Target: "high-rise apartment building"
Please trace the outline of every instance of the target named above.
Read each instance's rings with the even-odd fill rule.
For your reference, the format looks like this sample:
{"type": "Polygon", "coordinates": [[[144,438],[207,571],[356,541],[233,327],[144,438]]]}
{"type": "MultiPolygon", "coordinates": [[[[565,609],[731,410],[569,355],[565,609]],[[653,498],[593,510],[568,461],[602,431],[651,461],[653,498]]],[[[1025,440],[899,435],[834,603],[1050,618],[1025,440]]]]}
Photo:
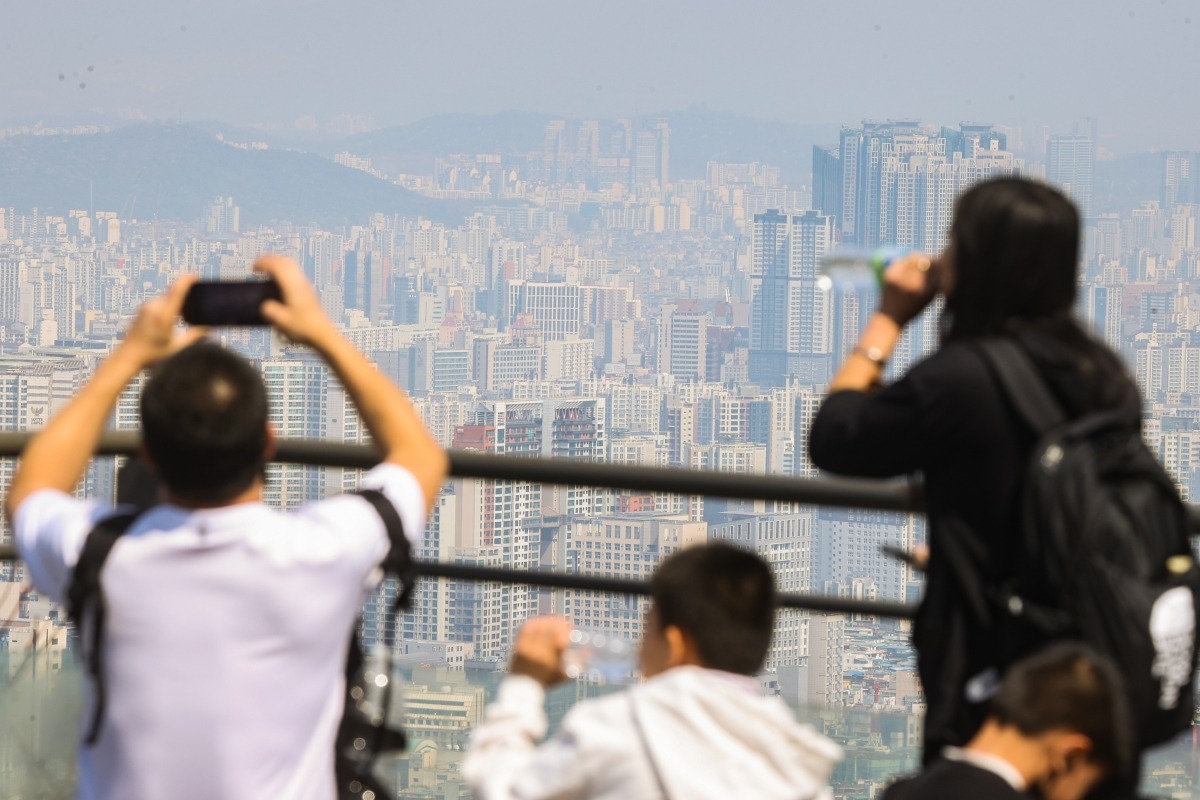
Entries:
{"type": "Polygon", "coordinates": [[[544,360],[543,375],[547,381],[580,381],[591,377],[594,372],[594,341],[585,337],[561,340],[548,341],[543,344],[544,360]]]}
{"type": "Polygon", "coordinates": [[[1091,216],[1092,212],[1095,148],[1095,142],[1090,136],[1073,135],[1050,137],[1047,147],[1047,180],[1067,194],[1078,207],[1081,215],[1085,219],[1091,216]]]}
{"type": "Polygon", "coordinates": [[[841,153],[838,147],[815,145],[813,149],[812,184],[812,208],[825,215],[834,218],[835,231],[840,226],[840,217],[843,212],[843,179],[841,161],[841,153]]]}
{"type": "Polygon", "coordinates": [[[818,513],[818,527],[814,548],[813,590],[840,596],[852,596],[855,580],[866,579],[872,582],[880,598],[899,600],[907,598],[908,571],[905,565],[880,551],[880,544],[891,544],[907,549],[914,545],[918,530],[912,517],[894,513],[857,509],[822,508],[818,513]]]}
{"type": "Polygon", "coordinates": [[[342,306],[347,309],[352,308],[364,311],[370,306],[370,293],[371,287],[369,254],[363,254],[356,250],[348,250],[343,254],[341,275],[342,279],[342,306]]]}
{"type": "Polygon", "coordinates": [[[218,197],[211,202],[206,210],[205,221],[205,230],[209,235],[218,236],[236,235],[240,230],[240,208],[235,205],[232,197],[218,197]]]}
{"type": "MultiPolygon", "coordinates": [[[[366,432],[344,388],[332,376],[323,361],[311,353],[297,351],[262,360],[259,366],[268,391],[269,420],[277,436],[282,439],[311,439],[350,443],[366,442],[366,432]]],[[[355,470],[275,463],[268,465],[263,501],[277,508],[290,511],[309,501],[356,488],[359,472],[355,470]]]]}
{"type": "Polygon", "coordinates": [[[518,381],[540,380],[544,378],[545,361],[543,348],[540,343],[516,343],[499,336],[478,336],[473,343],[473,375],[475,384],[482,392],[496,392],[510,390],[518,381]]]}
{"type": "Polygon", "coordinates": [[[658,369],[660,373],[670,374],[681,380],[705,380],[707,368],[707,334],[709,315],[698,307],[669,306],[663,309],[660,319],[658,347],[658,369]]]}
{"type": "Polygon", "coordinates": [[[1162,200],[1164,208],[1171,209],[1178,204],[1200,204],[1200,151],[1177,151],[1168,151],[1163,154],[1163,177],[1162,200]]]}
{"type": "Polygon", "coordinates": [[[649,187],[656,184],[661,190],[667,186],[669,179],[669,124],[664,120],[659,120],[653,123],[641,123],[634,136],[634,150],[632,156],[631,185],[636,188],[649,187]]]}
{"type": "Polygon", "coordinates": [[[515,324],[520,315],[526,315],[543,333],[547,341],[578,337],[582,331],[583,305],[582,288],[579,284],[536,282],[514,280],[505,285],[503,316],[505,327],[515,324]]]}
{"type": "Polygon", "coordinates": [[[846,688],[843,662],[846,650],[845,634],[846,618],[841,615],[815,615],[803,619],[808,656],[797,665],[784,665],[779,670],[779,676],[781,695],[792,702],[811,708],[833,708],[845,705],[846,688]]]}
{"type": "MultiPolygon", "coordinates": [[[[523,481],[476,480],[453,483],[440,499],[420,556],[455,563],[537,570],[543,560],[542,519],[549,516],[573,519],[598,514],[604,494],[590,487],[547,487],[523,481]]],[[[468,422],[454,431],[453,448],[512,456],[543,456],[590,461],[603,460],[607,447],[603,399],[478,403],[468,422]]],[[[441,579],[422,581],[415,599],[416,611],[400,624],[403,637],[474,643],[478,657],[489,658],[505,656],[520,623],[540,610],[538,590],[518,584],[441,579]]]]}
{"type": "Polygon", "coordinates": [[[819,263],[833,242],[833,220],[813,210],[794,215],[768,211],[754,216],[751,271],[752,287],[749,359],[749,377],[752,382],[773,386],[783,385],[789,377],[801,377],[805,382],[819,383],[826,379],[829,367],[830,339],[830,296],[817,287],[819,263]]]}
{"type": "MultiPolygon", "coordinates": [[[[988,177],[1018,173],[1024,169],[1023,161],[1006,150],[1006,137],[988,125],[963,123],[958,130],[924,128],[916,120],[892,120],[885,122],[864,122],[860,129],[842,129],[839,146],[841,212],[837,217],[842,240],[866,247],[889,245],[936,253],[944,247],[955,196],[971,185],[988,177]]],[[[814,181],[819,161],[823,183],[827,186],[833,183],[826,173],[833,168],[833,152],[822,148],[824,155],[814,155],[814,181]]],[[[827,188],[821,192],[824,209],[831,207],[837,196],[827,188]]]]}
{"type": "MultiPolygon", "coordinates": [[[[456,489],[453,501],[457,506],[460,546],[451,555],[455,562],[536,570],[540,560],[538,528],[533,524],[540,513],[541,486],[522,481],[479,481],[463,481],[456,489]]],[[[475,642],[480,656],[499,655],[508,647],[519,623],[537,613],[537,591],[531,587],[511,584],[471,584],[467,582],[451,582],[450,603],[445,610],[452,640],[475,642]]],[[[532,435],[541,421],[527,412],[532,409],[510,409],[504,404],[497,404],[491,411],[489,424],[465,425],[456,434],[454,446],[465,450],[516,455],[537,453],[538,444],[532,435]]]]}
{"type": "MultiPolygon", "coordinates": [[[[0,431],[9,432],[27,431],[41,429],[76,394],[90,372],[87,360],[76,357],[48,357],[44,355],[7,355],[0,355],[0,431]]],[[[0,486],[9,487],[16,465],[16,459],[0,459],[0,486]]],[[[5,514],[0,521],[0,542],[9,543],[9,522],[5,514]]],[[[14,563],[0,564],[0,579],[11,576],[14,563]]],[[[94,469],[89,467],[89,475],[93,475],[94,469]]]]}

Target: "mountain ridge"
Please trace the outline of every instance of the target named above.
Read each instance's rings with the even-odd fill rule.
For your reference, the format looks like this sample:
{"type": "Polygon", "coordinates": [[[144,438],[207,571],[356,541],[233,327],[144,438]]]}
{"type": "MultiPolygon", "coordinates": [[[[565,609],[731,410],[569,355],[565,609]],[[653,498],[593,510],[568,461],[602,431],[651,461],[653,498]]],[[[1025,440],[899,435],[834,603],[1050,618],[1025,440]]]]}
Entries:
{"type": "Polygon", "coordinates": [[[233,196],[247,225],[281,220],[330,227],[361,223],[372,213],[379,212],[451,222],[468,214],[472,204],[429,199],[369,174],[341,166],[313,153],[278,149],[243,149],[191,125],[150,122],[104,133],[68,136],[13,136],[0,140],[0,204],[21,208],[37,207],[61,215],[74,208],[118,211],[132,206],[137,216],[181,220],[198,219],[215,196],[233,196]]]}

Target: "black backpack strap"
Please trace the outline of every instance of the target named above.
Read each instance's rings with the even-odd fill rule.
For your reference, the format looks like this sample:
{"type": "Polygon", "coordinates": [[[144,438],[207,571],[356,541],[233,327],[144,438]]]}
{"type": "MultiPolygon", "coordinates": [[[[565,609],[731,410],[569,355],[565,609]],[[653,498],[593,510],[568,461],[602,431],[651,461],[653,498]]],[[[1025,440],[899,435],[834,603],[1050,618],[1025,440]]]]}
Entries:
{"type": "Polygon", "coordinates": [[[992,338],[976,341],[976,346],[1022,419],[1039,437],[1063,424],[1067,418],[1061,406],[1051,393],[1029,356],[1019,344],[1008,338],[992,338]]]}
{"type": "Polygon", "coordinates": [[[390,543],[389,551],[382,563],[385,572],[397,578],[401,584],[399,593],[393,607],[394,612],[411,607],[413,593],[415,586],[416,570],[412,555],[411,545],[405,533],[401,519],[394,506],[380,490],[372,489],[364,489],[354,493],[366,500],[371,504],[383,521],[390,543]]]}
{"type": "MultiPolygon", "coordinates": [[[[374,722],[364,717],[358,706],[362,696],[359,681],[367,659],[356,628],[363,622],[360,615],[355,631],[351,634],[346,667],[347,696],[335,741],[335,769],[339,800],[361,800],[369,795],[379,798],[389,795],[371,770],[374,757],[383,752],[402,750],[407,742],[404,732],[389,725],[387,715],[391,705],[392,682],[384,683],[381,704],[384,710],[384,720],[374,722]]],[[[394,577],[400,582],[399,592],[390,612],[393,617],[402,609],[410,608],[417,573],[412,557],[412,550],[400,517],[394,506],[380,490],[365,489],[353,492],[370,503],[383,522],[390,544],[389,550],[381,564],[387,575],[394,577]]],[[[393,631],[385,619],[384,638],[390,658],[393,631]]]]}
{"type": "Polygon", "coordinates": [[[136,510],[117,513],[100,521],[86,537],[67,590],[67,610],[82,635],[85,618],[91,620],[90,645],[85,652],[86,668],[93,681],[95,696],[93,714],[84,741],[86,746],[95,745],[106,708],[106,696],[102,658],[106,610],[100,580],[101,572],[115,543],[135,522],[142,511],[136,510]],[[86,611],[91,608],[90,617],[86,611]]]}

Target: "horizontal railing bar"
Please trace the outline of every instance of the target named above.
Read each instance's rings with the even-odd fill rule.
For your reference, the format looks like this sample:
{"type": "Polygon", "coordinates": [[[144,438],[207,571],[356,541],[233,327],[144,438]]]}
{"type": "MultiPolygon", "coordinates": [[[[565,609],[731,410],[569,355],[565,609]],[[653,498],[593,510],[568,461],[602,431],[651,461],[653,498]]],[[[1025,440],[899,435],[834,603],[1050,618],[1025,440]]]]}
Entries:
{"type": "MultiPolygon", "coordinates": [[[[437,562],[420,562],[416,570],[423,576],[434,578],[446,578],[521,584],[547,588],[643,595],[649,594],[649,582],[635,579],[581,575],[437,562]]],[[[916,606],[898,602],[884,601],[866,601],[815,595],[781,594],[778,598],[778,605],[783,608],[811,610],[826,613],[861,614],[901,618],[912,618],[916,606]]]]}
{"type": "MultiPolygon", "coordinates": [[[[518,481],[562,485],[578,485],[656,493],[780,501],[799,504],[913,513],[923,511],[923,499],[919,484],[909,482],[837,479],[814,479],[669,468],[619,465],[539,457],[523,457],[450,450],[450,475],[457,478],[518,481]]],[[[647,594],[648,584],[634,580],[428,562],[419,566],[425,576],[519,583],[536,586],[638,594],[647,594]]],[[[368,469],[378,463],[378,453],[372,446],[307,440],[280,440],[273,461],[314,466],[368,469]]],[[[856,613],[905,618],[913,615],[914,606],[891,601],[858,601],[824,596],[782,595],[780,606],[831,613],[856,613]]],[[[106,431],[94,451],[97,456],[127,456],[136,454],[140,437],[136,431],[106,431]]],[[[33,434],[28,432],[0,432],[0,458],[18,456],[33,434]]],[[[13,547],[0,544],[0,562],[17,558],[13,547]]],[[[1200,506],[1189,506],[1194,527],[1200,530],[1200,506]]]]}
{"type": "MultiPolygon", "coordinates": [[[[645,492],[772,500],[809,505],[836,506],[900,512],[921,510],[919,486],[871,481],[816,479],[710,472],[689,469],[628,466],[537,457],[519,457],[450,450],[450,475],[457,478],[492,480],[513,480],[562,485],[580,485],[645,492]]],[[[649,583],[635,580],[444,563],[421,563],[418,570],[425,576],[525,584],[539,587],[632,594],[648,594],[649,583]]],[[[330,467],[369,468],[379,462],[378,452],[370,446],[305,440],[280,440],[273,460],[278,462],[330,467]]],[[[903,618],[911,617],[915,608],[905,603],[860,601],[826,596],[787,594],[780,596],[780,607],[831,613],[867,614],[903,618]]],[[[130,456],[136,453],[140,439],[137,431],[105,431],[94,453],[98,456],[130,456]]],[[[0,432],[0,458],[18,456],[33,434],[0,432]]],[[[0,544],[0,561],[16,559],[14,548],[0,544]]]]}
{"type": "Polygon", "coordinates": [[[914,512],[923,509],[920,494],[910,483],[835,479],[818,479],[695,470],[691,469],[619,465],[548,458],[527,458],[458,451],[451,451],[451,471],[454,476],[482,479],[516,479],[538,483],[575,484],[614,489],[626,489],[640,492],[779,501],[802,504],[903,512],[914,512]]]}
{"type": "MultiPolygon", "coordinates": [[[[919,485],[903,481],[804,478],[709,471],[680,468],[633,466],[540,457],[520,457],[455,450],[449,450],[451,477],[490,480],[513,480],[562,485],[579,485],[644,492],[777,501],[801,504],[902,512],[920,512],[923,506],[919,485]]],[[[301,440],[280,440],[273,461],[325,467],[370,468],[379,462],[379,452],[367,445],[301,440]]],[[[134,455],[138,446],[138,433],[130,431],[108,431],[102,436],[95,454],[99,456],[134,455]]],[[[0,458],[17,456],[32,435],[30,433],[0,433],[0,458]]]]}

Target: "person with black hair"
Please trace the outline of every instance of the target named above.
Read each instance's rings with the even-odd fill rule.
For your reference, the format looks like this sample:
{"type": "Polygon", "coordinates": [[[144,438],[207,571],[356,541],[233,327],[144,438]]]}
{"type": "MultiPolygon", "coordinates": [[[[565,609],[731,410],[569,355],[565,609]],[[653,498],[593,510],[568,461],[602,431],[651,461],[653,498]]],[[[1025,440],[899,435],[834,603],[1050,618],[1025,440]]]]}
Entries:
{"type": "Polygon", "coordinates": [[[989,704],[989,713],[982,727],[963,748],[946,747],[922,774],[895,782],[883,795],[883,800],[936,800],[968,796],[975,800],[1015,800],[1035,794],[1045,800],[1082,800],[1108,777],[1127,772],[1133,759],[1130,713],[1118,673],[1111,663],[1081,644],[1061,642],[1014,664],[989,704]]]}
{"type": "Polygon", "coordinates": [[[809,432],[808,453],[815,466],[832,473],[881,478],[921,472],[930,529],[925,594],[915,621],[913,639],[926,698],[925,759],[935,758],[945,745],[963,746],[982,725],[988,699],[1009,659],[994,609],[977,600],[981,587],[1006,585],[1021,569],[1018,510],[1025,469],[1037,437],[1011,405],[976,342],[1002,336],[1022,348],[1069,420],[1104,409],[1137,427],[1142,406],[1136,386],[1115,354],[1084,331],[1074,317],[1081,222],[1077,210],[1061,192],[1035,181],[1013,177],[979,182],[957,199],[946,250],[935,258],[911,254],[887,268],[879,307],[835,377],[809,432]],[[939,348],[896,381],[882,386],[883,370],[905,327],[940,295],[945,299],[939,348]]]}
{"type": "Polygon", "coordinates": [[[770,569],[757,554],[722,542],[682,549],[665,559],[651,580],[650,601],[638,662],[646,683],[627,691],[582,703],[568,713],[558,734],[539,747],[535,744],[548,730],[543,705],[546,689],[566,679],[562,660],[572,626],[565,618],[537,617],[524,624],[515,643],[509,674],[472,737],[462,772],[479,800],[584,800],[617,800],[626,798],[696,800],[754,797],[758,800],[828,798],[831,772],[841,755],[840,748],[810,727],[800,725],[779,699],[764,697],[753,676],[761,669],[770,645],[775,615],[775,589],[770,569]]]}
{"type": "MultiPolygon", "coordinates": [[[[248,361],[204,338],[204,329],[176,330],[181,308],[195,277],[188,276],[142,306],[125,336],[84,387],[27,445],[5,500],[16,544],[34,586],[56,602],[63,602],[82,558],[113,508],[71,497],[121,392],[143,369],[154,368],[141,396],[142,454],[160,482],[160,503],[140,513],[113,545],[99,578],[100,605],[83,608],[93,621],[103,612],[101,642],[83,640],[89,657],[100,653],[96,679],[87,684],[93,729],[79,753],[80,798],[277,798],[331,800],[336,797],[333,743],[344,705],[344,684],[350,635],[366,593],[377,584],[392,541],[380,512],[365,496],[345,495],[311,503],[294,513],[282,514],[263,505],[264,466],[276,449],[263,379],[248,361]]],[[[263,303],[262,313],[283,335],[318,352],[348,392],[379,449],[382,462],[363,477],[362,486],[379,492],[372,499],[392,505],[410,542],[421,542],[425,520],[447,472],[447,458],[404,395],[339,333],[295,261],[267,255],[254,266],[278,283],[283,300],[263,303]]]]}

